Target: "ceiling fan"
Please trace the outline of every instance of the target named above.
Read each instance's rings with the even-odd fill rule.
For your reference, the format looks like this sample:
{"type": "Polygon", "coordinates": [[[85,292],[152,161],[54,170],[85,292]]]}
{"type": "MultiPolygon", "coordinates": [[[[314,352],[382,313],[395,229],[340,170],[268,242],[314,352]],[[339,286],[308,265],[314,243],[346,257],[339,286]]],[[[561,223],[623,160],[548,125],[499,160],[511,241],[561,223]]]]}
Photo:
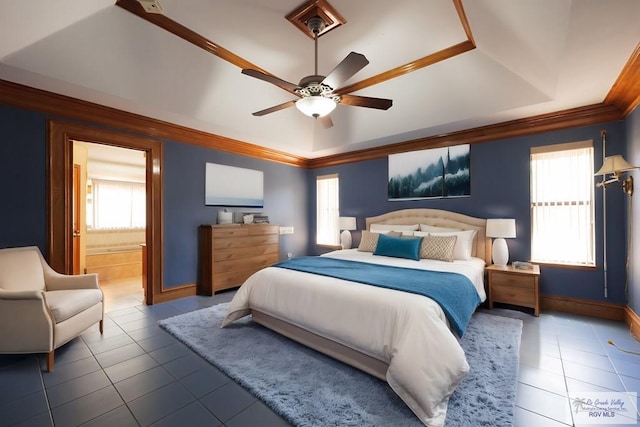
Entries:
{"type": "Polygon", "coordinates": [[[273,84],[298,97],[298,100],[293,100],[262,110],[253,113],[254,116],[261,116],[281,110],[295,105],[305,115],[318,119],[326,129],[334,125],[329,114],[340,104],[386,110],[392,106],[393,101],[389,99],[377,98],[335,93],[337,88],[369,63],[365,56],[356,52],[352,52],[344,59],[326,76],[318,75],[318,36],[324,29],[326,24],[321,17],[315,16],[308,20],[307,27],[313,33],[315,52],[314,75],[303,77],[298,85],[286,81],[254,69],[243,69],[242,73],[273,84]]]}

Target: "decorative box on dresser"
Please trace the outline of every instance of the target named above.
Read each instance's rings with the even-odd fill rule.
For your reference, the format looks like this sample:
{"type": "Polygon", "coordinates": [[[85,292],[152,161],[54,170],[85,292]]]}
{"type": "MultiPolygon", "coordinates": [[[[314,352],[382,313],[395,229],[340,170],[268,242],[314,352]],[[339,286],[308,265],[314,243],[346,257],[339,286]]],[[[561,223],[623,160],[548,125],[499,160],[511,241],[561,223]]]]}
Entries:
{"type": "Polygon", "coordinates": [[[492,309],[495,302],[504,303],[519,306],[533,308],[535,316],[539,316],[539,281],[540,271],[538,265],[533,265],[531,269],[517,269],[511,266],[503,266],[491,265],[486,268],[488,274],[489,308],[492,309]]]}
{"type": "Polygon", "coordinates": [[[199,229],[200,261],[200,276],[198,284],[198,294],[205,295],[212,295],[218,291],[240,286],[251,275],[261,269],[279,261],[279,226],[272,224],[234,224],[212,225],[201,225],[199,229]]]}

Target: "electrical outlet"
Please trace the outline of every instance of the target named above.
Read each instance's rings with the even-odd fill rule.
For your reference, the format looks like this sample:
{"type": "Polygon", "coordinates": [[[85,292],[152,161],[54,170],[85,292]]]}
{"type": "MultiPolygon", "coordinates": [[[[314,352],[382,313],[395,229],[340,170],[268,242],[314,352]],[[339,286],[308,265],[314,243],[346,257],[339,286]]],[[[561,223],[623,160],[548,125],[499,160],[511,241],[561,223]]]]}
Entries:
{"type": "Polygon", "coordinates": [[[294,234],[294,227],[292,226],[281,226],[279,229],[279,234],[283,235],[284,234],[294,234]]]}

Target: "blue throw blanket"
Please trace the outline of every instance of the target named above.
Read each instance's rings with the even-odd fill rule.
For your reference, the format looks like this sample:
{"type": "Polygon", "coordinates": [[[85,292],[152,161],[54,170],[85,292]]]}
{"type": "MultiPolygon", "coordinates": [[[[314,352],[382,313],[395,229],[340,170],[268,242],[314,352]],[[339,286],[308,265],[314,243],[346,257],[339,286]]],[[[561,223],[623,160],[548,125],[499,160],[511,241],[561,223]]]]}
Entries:
{"type": "Polygon", "coordinates": [[[323,257],[301,257],[278,263],[273,266],[352,281],[375,286],[418,294],[431,298],[440,305],[454,330],[461,338],[473,313],[480,303],[480,298],[473,284],[466,276],[455,273],[423,270],[382,265],[323,257]]]}

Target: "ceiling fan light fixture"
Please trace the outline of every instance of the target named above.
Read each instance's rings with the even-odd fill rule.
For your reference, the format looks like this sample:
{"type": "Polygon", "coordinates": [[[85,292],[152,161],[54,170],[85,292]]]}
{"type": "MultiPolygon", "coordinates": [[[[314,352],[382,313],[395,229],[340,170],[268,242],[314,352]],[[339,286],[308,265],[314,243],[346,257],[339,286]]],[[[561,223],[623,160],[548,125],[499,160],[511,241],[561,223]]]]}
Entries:
{"type": "Polygon", "coordinates": [[[320,95],[313,96],[309,96],[303,97],[296,101],[296,108],[304,114],[310,117],[318,118],[319,117],[323,117],[331,113],[336,108],[337,104],[334,99],[325,97],[320,95]]]}
{"type": "MultiPolygon", "coordinates": [[[[303,22],[309,34],[314,36],[314,74],[305,77],[296,85],[259,70],[251,69],[243,69],[242,73],[262,80],[275,85],[298,97],[298,100],[293,100],[262,110],[252,113],[255,116],[263,116],[296,105],[297,109],[308,117],[321,118],[320,123],[326,128],[333,126],[332,121],[328,116],[342,100],[347,105],[380,109],[386,110],[391,107],[393,100],[351,95],[346,93],[340,94],[334,93],[334,89],[338,88],[370,62],[365,56],[356,52],[350,52],[327,76],[319,75],[318,70],[318,37],[327,27],[326,15],[314,6],[324,1],[328,7],[326,0],[310,0],[305,5],[303,13],[295,12],[295,25],[299,27],[303,22]],[[307,6],[311,6],[312,10],[307,10],[307,6]]],[[[328,22],[333,22],[330,18],[328,22]]]]}

